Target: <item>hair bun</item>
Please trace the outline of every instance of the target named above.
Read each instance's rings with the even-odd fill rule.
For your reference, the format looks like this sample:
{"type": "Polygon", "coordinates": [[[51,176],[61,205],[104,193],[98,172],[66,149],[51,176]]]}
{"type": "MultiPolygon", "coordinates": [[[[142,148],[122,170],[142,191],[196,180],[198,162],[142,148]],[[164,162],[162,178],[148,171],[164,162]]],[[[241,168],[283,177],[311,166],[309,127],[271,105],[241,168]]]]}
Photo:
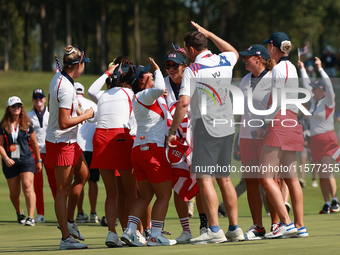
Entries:
{"type": "Polygon", "coordinates": [[[289,51],[291,47],[291,42],[287,40],[285,40],[281,42],[280,50],[285,53],[289,51]]]}

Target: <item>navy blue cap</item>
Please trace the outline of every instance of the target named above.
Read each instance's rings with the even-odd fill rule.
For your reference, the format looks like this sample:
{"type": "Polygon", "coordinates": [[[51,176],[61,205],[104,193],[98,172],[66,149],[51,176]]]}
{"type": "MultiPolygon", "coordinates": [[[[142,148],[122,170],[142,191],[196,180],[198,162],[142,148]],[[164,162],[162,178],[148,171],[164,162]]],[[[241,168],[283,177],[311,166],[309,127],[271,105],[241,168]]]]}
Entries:
{"type": "Polygon", "coordinates": [[[240,55],[244,57],[247,56],[260,56],[267,61],[270,56],[266,48],[262,45],[255,44],[255,45],[250,46],[247,50],[243,52],[239,52],[240,55]]]}
{"type": "Polygon", "coordinates": [[[34,90],[33,89],[33,93],[32,97],[33,97],[37,95],[43,95],[45,98],[45,91],[44,93],[43,89],[39,88],[34,90]]]}
{"type": "Polygon", "coordinates": [[[320,88],[321,89],[324,91],[326,91],[326,88],[322,80],[317,80],[308,84],[314,89],[320,88]]]}
{"type": "Polygon", "coordinates": [[[181,64],[181,63],[185,64],[186,62],[186,61],[185,57],[181,54],[177,52],[172,52],[168,54],[165,60],[165,62],[168,61],[172,61],[176,63],[177,64],[181,64]]]}
{"type": "Polygon", "coordinates": [[[133,77],[131,84],[132,87],[140,77],[145,73],[151,69],[151,65],[144,66],[140,65],[138,65],[138,67],[133,77]]]}
{"type": "Polygon", "coordinates": [[[270,38],[263,41],[263,44],[267,44],[270,43],[274,45],[276,47],[280,49],[282,41],[289,41],[289,38],[285,33],[281,32],[274,32],[270,37],[270,38]]]}

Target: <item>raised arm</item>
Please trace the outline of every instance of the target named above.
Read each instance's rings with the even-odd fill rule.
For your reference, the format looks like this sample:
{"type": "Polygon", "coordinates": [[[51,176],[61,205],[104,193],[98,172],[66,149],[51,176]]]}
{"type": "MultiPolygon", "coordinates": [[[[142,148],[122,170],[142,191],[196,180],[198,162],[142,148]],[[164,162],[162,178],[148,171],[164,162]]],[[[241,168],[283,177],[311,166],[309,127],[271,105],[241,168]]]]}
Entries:
{"type": "Polygon", "coordinates": [[[218,36],[202,27],[193,21],[191,21],[192,25],[200,32],[202,33],[214,43],[218,48],[221,52],[233,52],[236,56],[237,61],[239,57],[238,51],[230,44],[219,37],[218,36]]]}
{"type": "Polygon", "coordinates": [[[325,97],[327,102],[329,105],[333,105],[335,100],[334,96],[334,92],[331,80],[327,74],[322,67],[322,65],[321,60],[317,57],[315,57],[315,65],[316,65],[321,76],[325,85],[326,89],[325,97]]]}
{"type": "Polygon", "coordinates": [[[300,71],[301,74],[302,84],[304,88],[310,91],[312,91],[312,87],[308,84],[311,82],[309,78],[306,70],[304,66],[304,63],[302,61],[298,61],[298,67],[300,71]]]}
{"type": "Polygon", "coordinates": [[[109,72],[111,76],[118,65],[117,63],[117,65],[113,65],[109,66],[107,71],[101,76],[92,84],[88,90],[88,94],[92,101],[93,101],[96,103],[98,103],[99,97],[102,95],[98,92],[100,92],[102,88],[105,83],[106,79],[109,77],[108,74],[109,72]]]}
{"type": "Polygon", "coordinates": [[[144,104],[148,105],[152,105],[156,99],[163,95],[165,91],[165,85],[164,78],[161,72],[159,67],[152,58],[149,58],[150,64],[151,65],[154,72],[154,84],[152,88],[146,89],[140,93],[138,97],[140,101],[144,104]]]}

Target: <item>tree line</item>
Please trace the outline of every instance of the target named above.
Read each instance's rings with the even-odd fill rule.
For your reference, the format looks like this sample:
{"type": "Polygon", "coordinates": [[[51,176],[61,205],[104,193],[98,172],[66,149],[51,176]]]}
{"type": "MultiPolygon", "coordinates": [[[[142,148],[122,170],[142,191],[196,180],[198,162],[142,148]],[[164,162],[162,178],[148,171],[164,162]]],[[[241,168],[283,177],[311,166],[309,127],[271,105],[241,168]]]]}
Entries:
{"type": "MultiPolygon", "coordinates": [[[[86,66],[86,73],[100,73],[106,70],[108,63],[117,56],[124,55],[130,56],[136,64],[147,64],[148,57],[152,56],[161,65],[167,53],[172,48],[171,43],[183,46],[183,38],[186,32],[194,29],[190,24],[190,20],[194,20],[230,43],[239,51],[245,51],[251,44],[260,43],[276,31],[284,31],[290,38],[294,47],[290,57],[293,62],[297,60],[296,48],[308,45],[308,51],[319,57],[327,45],[332,45],[337,56],[339,47],[340,11],[340,0],[303,0],[299,1],[289,0],[283,1],[261,0],[137,0],[112,1],[66,0],[0,0],[0,70],[51,71],[54,67],[54,55],[57,54],[62,59],[64,47],[69,44],[78,45],[84,49],[87,57],[91,58],[91,64],[86,66]]],[[[240,60],[235,70],[235,77],[241,77],[245,71],[240,60]]],[[[218,51],[213,44],[208,44],[214,53],[218,51]]]]}

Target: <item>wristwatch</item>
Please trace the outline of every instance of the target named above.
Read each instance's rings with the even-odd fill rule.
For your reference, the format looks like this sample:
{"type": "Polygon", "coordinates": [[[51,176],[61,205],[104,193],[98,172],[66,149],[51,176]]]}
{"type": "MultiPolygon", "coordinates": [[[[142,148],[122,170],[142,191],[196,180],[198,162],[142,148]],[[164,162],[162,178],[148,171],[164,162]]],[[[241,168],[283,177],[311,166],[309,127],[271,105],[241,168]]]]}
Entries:
{"type": "Polygon", "coordinates": [[[171,129],[169,129],[168,132],[168,134],[172,135],[176,135],[176,131],[171,131],[171,129]]]}

